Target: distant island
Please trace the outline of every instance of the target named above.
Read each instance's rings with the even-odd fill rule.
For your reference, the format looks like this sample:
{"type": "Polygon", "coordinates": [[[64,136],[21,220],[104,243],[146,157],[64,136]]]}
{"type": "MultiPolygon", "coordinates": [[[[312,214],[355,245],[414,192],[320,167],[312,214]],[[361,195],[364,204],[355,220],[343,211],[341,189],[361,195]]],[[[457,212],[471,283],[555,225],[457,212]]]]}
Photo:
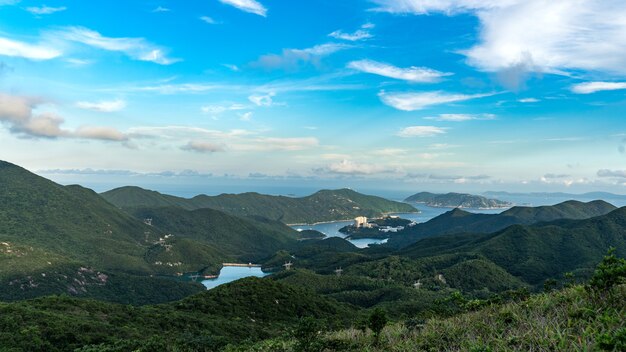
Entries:
{"type": "Polygon", "coordinates": [[[459,208],[488,209],[493,209],[508,208],[514,205],[512,203],[495,199],[492,199],[481,196],[461,193],[456,193],[438,194],[427,192],[420,192],[405,199],[404,201],[410,203],[422,203],[430,207],[459,208]]]}
{"type": "Polygon", "coordinates": [[[547,198],[555,198],[578,199],[588,199],[592,200],[601,199],[622,200],[626,199],[626,195],[617,194],[606,192],[589,192],[580,194],[557,192],[539,192],[521,193],[517,192],[495,191],[489,191],[482,193],[488,197],[512,197],[527,196],[547,198]]]}

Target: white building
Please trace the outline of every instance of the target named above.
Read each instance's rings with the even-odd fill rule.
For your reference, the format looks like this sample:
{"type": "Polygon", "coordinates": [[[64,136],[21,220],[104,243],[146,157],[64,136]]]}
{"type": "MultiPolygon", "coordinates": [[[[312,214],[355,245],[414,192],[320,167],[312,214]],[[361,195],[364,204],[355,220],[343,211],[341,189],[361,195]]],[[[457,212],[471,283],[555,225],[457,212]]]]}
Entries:
{"type": "Polygon", "coordinates": [[[354,227],[358,228],[362,227],[366,228],[370,227],[367,221],[367,217],[361,216],[354,218],[354,227]]]}

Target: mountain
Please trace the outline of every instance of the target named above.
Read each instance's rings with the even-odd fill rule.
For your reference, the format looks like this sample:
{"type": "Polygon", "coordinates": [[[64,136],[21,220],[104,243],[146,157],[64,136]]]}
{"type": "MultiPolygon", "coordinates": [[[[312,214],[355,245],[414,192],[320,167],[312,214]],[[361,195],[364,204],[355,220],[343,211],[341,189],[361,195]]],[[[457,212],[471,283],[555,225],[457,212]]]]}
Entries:
{"type": "Polygon", "coordinates": [[[0,349],[8,351],[214,351],[222,350],[228,343],[241,343],[277,336],[294,327],[304,316],[331,321],[339,326],[345,326],[355,315],[355,308],[306,290],[269,279],[247,278],[197,294],[177,302],[143,307],[135,307],[67,297],[45,297],[32,300],[0,304],[0,349]]]}
{"type": "Polygon", "coordinates": [[[426,192],[420,192],[405,199],[404,201],[410,203],[422,203],[432,207],[442,207],[465,208],[482,209],[505,208],[510,207],[514,204],[496,199],[489,199],[485,197],[476,195],[457,193],[437,194],[426,192]]]}
{"type": "MultiPolygon", "coordinates": [[[[160,208],[134,208],[130,212],[139,219],[151,219],[152,226],[179,239],[183,238],[212,247],[216,251],[210,256],[205,256],[204,260],[208,263],[215,262],[208,259],[212,257],[217,259],[219,263],[226,261],[233,261],[254,262],[261,258],[266,257],[281,249],[295,245],[301,233],[280,222],[256,217],[241,218],[216,210],[206,208],[194,210],[187,210],[177,207],[162,207],[160,208]]],[[[182,258],[173,258],[167,260],[170,262],[186,261],[182,258]]]]}
{"type": "MultiPolygon", "coordinates": [[[[143,259],[146,245],[157,239],[161,233],[114,207],[92,191],[78,186],[62,186],[31,173],[15,165],[0,161],[0,238],[11,246],[29,246],[104,269],[119,270],[130,272],[152,272],[151,268],[143,259]]],[[[26,252],[21,258],[29,258],[26,252]]]]}
{"type": "Polygon", "coordinates": [[[259,216],[289,224],[302,223],[310,223],[350,219],[358,216],[375,217],[381,216],[386,213],[401,212],[416,212],[415,208],[407,204],[392,201],[379,197],[360,194],[349,189],[329,190],[323,190],[307,197],[297,198],[278,196],[264,195],[256,193],[230,194],[223,194],[216,196],[201,195],[188,199],[166,195],[136,187],[122,187],[100,194],[109,202],[120,208],[127,209],[141,207],[152,207],[175,206],[189,210],[208,208],[219,210],[238,216],[259,216]]]}
{"type": "Polygon", "coordinates": [[[592,199],[615,200],[622,200],[626,199],[626,195],[623,195],[606,192],[589,192],[581,194],[577,194],[560,192],[542,192],[520,193],[515,193],[500,191],[487,191],[482,194],[488,197],[520,197],[528,196],[544,198],[558,198],[581,199],[589,200],[592,199]]]}
{"type": "Polygon", "coordinates": [[[31,173],[15,165],[0,160],[0,299],[11,300],[51,294],[66,294],[107,299],[128,303],[151,303],[181,298],[202,288],[197,285],[147,277],[146,275],[167,272],[145,261],[146,252],[163,233],[123,212],[104,200],[93,191],[77,186],[62,186],[31,173]]]}
{"type": "Polygon", "coordinates": [[[388,244],[396,248],[408,245],[424,237],[446,234],[463,233],[489,233],[501,230],[509,226],[517,224],[527,225],[536,223],[561,219],[584,219],[606,214],[616,209],[616,207],[604,201],[598,200],[585,203],[577,201],[568,201],[551,206],[529,207],[516,206],[498,214],[485,214],[471,213],[457,208],[447,212],[428,221],[405,229],[396,233],[391,234],[388,244]]]}
{"type": "Polygon", "coordinates": [[[626,206],[604,215],[582,220],[560,220],[532,225],[514,225],[493,233],[483,234],[460,234],[430,237],[421,240],[401,250],[398,254],[410,258],[428,258],[434,253],[456,255],[480,255],[504,269],[509,273],[532,285],[540,285],[544,279],[562,277],[565,272],[579,272],[583,277],[599,261],[610,247],[616,247],[618,256],[626,256],[626,206]]]}

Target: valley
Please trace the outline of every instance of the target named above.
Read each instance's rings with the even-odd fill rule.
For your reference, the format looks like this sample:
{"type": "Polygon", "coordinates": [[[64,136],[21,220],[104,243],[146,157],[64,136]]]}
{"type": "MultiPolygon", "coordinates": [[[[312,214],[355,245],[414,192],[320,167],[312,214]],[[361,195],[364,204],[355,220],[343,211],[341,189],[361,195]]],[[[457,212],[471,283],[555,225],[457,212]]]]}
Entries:
{"type": "MultiPolygon", "coordinates": [[[[0,334],[0,343],[5,346],[64,351],[81,347],[120,351],[130,348],[146,349],[177,346],[183,350],[224,350],[264,343],[299,325],[300,317],[311,316],[328,331],[324,339],[346,340],[343,334],[375,311],[384,311],[394,325],[389,329],[402,329],[411,321],[435,322],[467,312],[451,302],[452,297],[463,297],[464,302],[496,302],[517,305],[519,295],[534,297],[548,287],[563,289],[566,295],[576,294],[566,289],[594,278],[594,269],[612,246],[618,258],[626,256],[626,210],[600,200],[584,202],[572,201],[535,207],[517,206],[506,209],[451,209],[399,203],[344,190],[319,192],[310,197],[316,200],[255,195],[228,196],[230,204],[207,202],[208,207],[150,191],[127,188],[102,196],[79,186],[61,186],[4,161],[0,167],[0,297],[3,314],[28,314],[32,321],[11,325],[8,319],[0,321],[4,334],[0,334]],[[353,209],[335,216],[340,220],[349,214],[374,214],[354,229],[355,221],[329,221],[330,214],[321,210],[320,201],[334,209],[353,209]],[[12,338],[11,332],[28,326],[33,346],[12,338]],[[69,335],[79,325],[84,329],[100,329],[108,334],[69,335]],[[316,225],[289,225],[279,219],[298,220],[295,213],[316,225]],[[119,318],[125,320],[126,328],[114,327],[119,318]],[[290,209],[290,215],[277,215],[280,209],[290,209]],[[93,318],[107,311],[106,320],[93,318]],[[54,318],[54,332],[47,324],[54,318]],[[263,206],[249,206],[262,200],[263,206]],[[74,314],[63,308],[73,306],[74,314]]],[[[359,334],[352,343],[369,343],[359,334]]]]}

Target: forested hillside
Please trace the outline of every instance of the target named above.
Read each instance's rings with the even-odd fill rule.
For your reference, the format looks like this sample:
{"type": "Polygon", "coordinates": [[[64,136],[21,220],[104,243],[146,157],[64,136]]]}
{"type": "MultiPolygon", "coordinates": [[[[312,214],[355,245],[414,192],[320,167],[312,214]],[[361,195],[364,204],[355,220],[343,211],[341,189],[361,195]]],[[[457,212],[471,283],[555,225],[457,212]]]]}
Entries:
{"type": "Polygon", "coordinates": [[[306,197],[299,198],[265,195],[257,193],[223,194],[216,196],[201,195],[188,199],[166,195],[136,187],[123,187],[102,193],[102,196],[117,207],[125,208],[175,206],[190,210],[205,208],[215,209],[239,216],[259,216],[289,224],[302,223],[313,223],[327,221],[351,219],[358,216],[377,217],[387,213],[406,212],[417,212],[415,208],[407,204],[388,200],[383,198],[361,194],[350,189],[328,190],[320,191],[306,197]]]}

